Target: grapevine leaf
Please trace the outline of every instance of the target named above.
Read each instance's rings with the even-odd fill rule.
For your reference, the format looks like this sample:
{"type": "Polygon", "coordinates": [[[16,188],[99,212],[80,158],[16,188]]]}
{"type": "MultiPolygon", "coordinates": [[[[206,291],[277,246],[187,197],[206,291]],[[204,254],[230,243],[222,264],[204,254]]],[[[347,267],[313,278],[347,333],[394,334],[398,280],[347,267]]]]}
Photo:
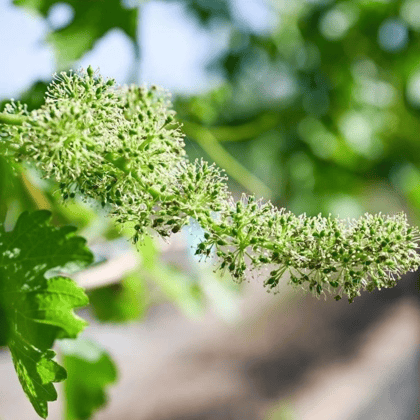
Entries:
{"type": "MultiPolygon", "coordinates": [[[[67,0],[64,2],[73,8],[74,16],[71,22],[66,26],[58,29],[50,33],[47,37],[47,41],[51,43],[55,50],[57,62],[59,68],[64,68],[80,58],[87,52],[93,48],[95,43],[109,31],[114,28],[121,29],[137,46],[137,9],[128,9],[124,7],[122,0],[91,1],[67,0]]],[[[15,5],[26,7],[39,12],[42,16],[47,17],[52,7],[56,4],[63,3],[61,0],[14,0],[15,5]]]]}
{"type": "Polygon", "coordinates": [[[60,347],[64,355],[63,362],[68,372],[68,376],[65,384],[66,404],[66,420],[76,420],[89,419],[95,411],[106,404],[107,400],[107,396],[105,392],[105,388],[117,380],[117,373],[116,368],[110,356],[93,342],[81,339],[75,340],[64,340],[60,342],[60,347]]]}
{"type": "Polygon", "coordinates": [[[75,228],[70,226],[59,228],[49,226],[50,212],[42,210],[32,213],[25,212],[19,218],[13,230],[6,232],[4,226],[0,225],[0,307],[1,319],[0,342],[9,346],[16,371],[22,387],[36,411],[41,417],[46,418],[48,413],[47,401],[55,400],[57,395],[52,382],[62,381],[66,376],[66,371],[53,360],[55,353],[51,349],[55,339],[75,337],[85,327],[86,322],[73,313],[73,309],[88,304],[88,299],[84,292],[70,278],[48,275],[54,269],[64,271],[82,267],[92,262],[92,255],[85,245],[85,240],[73,234],[75,228]]]}
{"type": "Polygon", "coordinates": [[[119,284],[111,285],[96,289],[89,293],[89,300],[97,319],[104,322],[125,322],[138,319],[145,315],[149,301],[148,291],[146,283],[142,277],[135,272],[126,276],[119,284]]]}

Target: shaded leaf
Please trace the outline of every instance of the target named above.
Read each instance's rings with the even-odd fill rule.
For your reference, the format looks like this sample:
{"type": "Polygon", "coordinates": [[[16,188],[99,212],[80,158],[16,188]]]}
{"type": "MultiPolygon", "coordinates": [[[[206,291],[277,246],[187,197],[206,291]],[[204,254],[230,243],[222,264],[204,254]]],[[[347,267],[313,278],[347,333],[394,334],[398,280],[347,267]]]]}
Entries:
{"type": "Polygon", "coordinates": [[[148,305],[148,292],[147,285],[139,275],[134,273],[125,277],[120,283],[96,289],[89,293],[89,299],[95,315],[98,320],[106,322],[126,322],[132,320],[138,319],[144,315],[148,305]]]}
{"type": "Polygon", "coordinates": [[[165,265],[160,261],[158,251],[152,238],[146,237],[142,244],[138,249],[142,256],[142,268],[145,274],[158,288],[160,293],[165,299],[173,302],[186,316],[194,317],[202,313],[204,306],[204,298],[203,293],[199,284],[196,280],[184,273],[175,266],[165,265]]]}
{"type": "Polygon", "coordinates": [[[196,17],[200,22],[201,24],[206,25],[215,20],[224,20],[228,21],[232,20],[232,18],[229,1],[224,0],[187,0],[182,3],[185,3],[190,13],[196,17]]]}
{"type": "MultiPolygon", "coordinates": [[[[125,8],[122,0],[97,0],[93,1],[67,0],[65,3],[71,6],[74,12],[74,19],[66,26],[58,29],[50,33],[46,40],[51,43],[55,50],[58,67],[62,69],[68,66],[80,58],[87,52],[93,48],[96,42],[110,30],[115,28],[120,29],[137,45],[137,9],[129,9],[125,8]]],[[[39,12],[42,16],[47,17],[51,8],[56,4],[63,3],[61,0],[14,0],[14,4],[25,7],[39,12]]]]}
{"type": "Polygon", "coordinates": [[[117,373],[115,365],[109,355],[95,343],[82,339],[75,340],[64,340],[60,342],[60,347],[64,355],[63,362],[67,370],[68,374],[67,380],[65,384],[66,402],[66,420],[80,420],[89,419],[95,411],[106,404],[107,400],[107,396],[105,392],[106,387],[113,383],[117,380],[117,373]]]}
{"type": "Polygon", "coordinates": [[[199,283],[185,274],[177,268],[173,266],[164,267],[163,265],[159,266],[158,265],[152,270],[148,271],[148,273],[151,277],[152,281],[156,284],[164,296],[170,301],[177,305],[184,314],[191,317],[195,317],[201,314],[204,308],[204,297],[199,283]]]}

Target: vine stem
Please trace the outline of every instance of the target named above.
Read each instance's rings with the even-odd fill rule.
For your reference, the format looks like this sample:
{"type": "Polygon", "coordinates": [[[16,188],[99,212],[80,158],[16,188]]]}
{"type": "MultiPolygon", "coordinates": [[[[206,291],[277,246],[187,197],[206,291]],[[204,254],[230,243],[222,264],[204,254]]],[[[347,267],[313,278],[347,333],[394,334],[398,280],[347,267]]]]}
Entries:
{"type": "Polygon", "coordinates": [[[0,113],[0,123],[11,125],[22,125],[26,118],[25,116],[19,115],[10,114],[4,113],[0,113]]]}
{"type": "Polygon", "coordinates": [[[229,175],[251,192],[256,192],[267,199],[271,199],[273,195],[271,189],[264,184],[261,180],[254,175],[232,156],[226,150],[219,142],[215,136],[206,128],[198,124],[183,120],[182,125],[187,136],[192,137],[213,160],[220,166],[224,168],[229,175]]]}

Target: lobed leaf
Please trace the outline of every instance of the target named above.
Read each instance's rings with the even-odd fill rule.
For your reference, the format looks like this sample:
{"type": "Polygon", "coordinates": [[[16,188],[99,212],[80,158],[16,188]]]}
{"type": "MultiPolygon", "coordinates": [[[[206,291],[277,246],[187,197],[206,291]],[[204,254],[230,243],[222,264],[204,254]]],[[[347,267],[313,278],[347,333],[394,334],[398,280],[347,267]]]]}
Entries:
{"type": "Polygon", "coordinates": [[[48,413],[47,402],[55,400],[57,395],[52,383],[66,379],[66,371],[53,360],[55,353],[50,349],[56,338],[73,338],[86,327],[86,322],[74,314],[73,309],[88,304],[88,299],[83,290],[69,278],[56,276],[52,277],[48,275],[54,269],[64,271],[70,269],[81,268],[92,262],[92,255],[86,246],[83,238],[73,235],[75,228],[70,226],[58,228],[49,225],[50,212],[43,210],[32,213],[23,213],[19,218],[13,230],[7,232],[0,224],[0,300],[1,320],[0,341],[9,346],[19,380],[25,392],[36,411],[41,417],[46,418],[48,413]]]}

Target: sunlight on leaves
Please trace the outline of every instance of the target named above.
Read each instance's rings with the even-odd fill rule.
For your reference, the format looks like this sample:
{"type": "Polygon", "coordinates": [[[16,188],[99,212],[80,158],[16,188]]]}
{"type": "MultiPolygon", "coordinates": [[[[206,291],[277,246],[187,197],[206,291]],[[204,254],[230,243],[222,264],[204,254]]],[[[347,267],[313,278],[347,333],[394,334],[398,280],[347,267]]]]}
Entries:
{"type": "Polygon", "coordinates": [[[13,230],[6,232],[4,226],[0,225],[0,304],[2,321],[0,335],[0,341],[8,345],[12,355],[14,365],[20,382],[25,392],[38,414],[45,419],[48,414],[47,401],[53,401],[58,397],[52,383],[66,379],[66,371],[53,360],[55,353],[50,349],[56,338],[74,338],[86,326],[86,322],[74,314],[73,309],[88,304],[88,299],[84,292],[71,279],[64,277],[47,277],[48,271],[59,268],[64,272],[68,266],[74,269],[76,265],[81,268],[92,262],[92,255],[85,245],[85,240],[73,234],[75,228],[68,226],[59,229],[48,225],[51,213],[45,210],[32,213],[23,213],[19,218],[13,230]]]}

